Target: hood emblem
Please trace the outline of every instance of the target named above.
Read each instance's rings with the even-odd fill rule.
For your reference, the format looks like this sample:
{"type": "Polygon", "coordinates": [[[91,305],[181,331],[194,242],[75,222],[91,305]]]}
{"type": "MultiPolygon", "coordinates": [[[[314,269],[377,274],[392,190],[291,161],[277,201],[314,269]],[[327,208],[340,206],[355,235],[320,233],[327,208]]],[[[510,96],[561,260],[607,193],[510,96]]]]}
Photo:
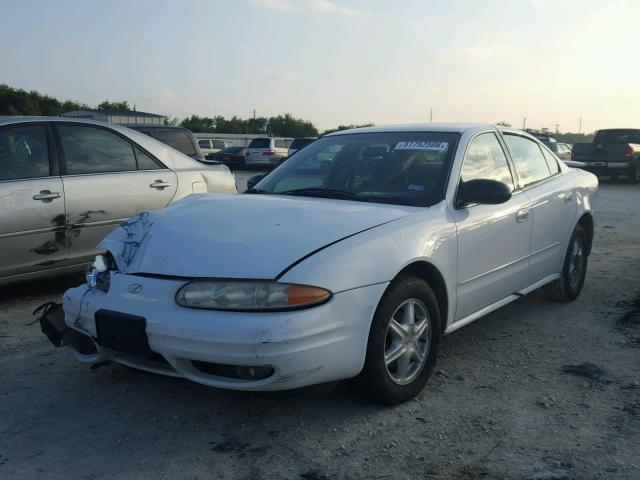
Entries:
{"type": "Polygon", "coordinates": [[[128,288],[128,292],[135,295],[141,292],[143,288],[144,287],[140,284],[134,283],[136,284],[131,284],[128,288]]]}

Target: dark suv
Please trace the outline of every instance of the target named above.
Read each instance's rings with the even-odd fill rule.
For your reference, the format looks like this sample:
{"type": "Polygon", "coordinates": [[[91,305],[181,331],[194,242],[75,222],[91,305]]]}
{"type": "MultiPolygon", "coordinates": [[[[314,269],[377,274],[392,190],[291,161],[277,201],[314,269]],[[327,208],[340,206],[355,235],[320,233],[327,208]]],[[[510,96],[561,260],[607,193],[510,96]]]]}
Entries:
{"type": "Polygon", "coordinates": [[[204,162],[205,159],[198,145],[196,138],[190,130],[180,127],[171,126],[149,125],[132,124],[123,126],[144,133],[161,142],[166,144],[175,149],[196,160],[204,162]]]}

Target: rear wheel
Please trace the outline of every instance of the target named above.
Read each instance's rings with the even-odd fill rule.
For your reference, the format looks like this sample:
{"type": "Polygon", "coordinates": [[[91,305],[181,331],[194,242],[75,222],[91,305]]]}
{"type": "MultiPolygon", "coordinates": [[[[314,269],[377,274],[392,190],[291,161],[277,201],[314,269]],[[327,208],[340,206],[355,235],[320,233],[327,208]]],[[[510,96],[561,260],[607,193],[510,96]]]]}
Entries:
{"type": "Polygon", "coordinates": [[[552,300],[563,302],[567,302],[575,300],[581,292],[586,274],[588,257],[587,250],[587,235],[584,229],[578,224],[575,229],[571,238],[565,257],[562,273],[560,278],[544,287],[545,294],[552,300]]]}
{"type": "Polygon", "coordinates": [[[421,279],[411,276],[402,276],[395,280],[389,288],[377,308],[370,331],[365,364],[362,372],[355,380],[356,385],[364,394],[377,401],[392,405],[401,403],[415,396],[422,390],[428,379],[435,363],[440,336],[440,313],[436,298],[431,288],[421,279]]]}

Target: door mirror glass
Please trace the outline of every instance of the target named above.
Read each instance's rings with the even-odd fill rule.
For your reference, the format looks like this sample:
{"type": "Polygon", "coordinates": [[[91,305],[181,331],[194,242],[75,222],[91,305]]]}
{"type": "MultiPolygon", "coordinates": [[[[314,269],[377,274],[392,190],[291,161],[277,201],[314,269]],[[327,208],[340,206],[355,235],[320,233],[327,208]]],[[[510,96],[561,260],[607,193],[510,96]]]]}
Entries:
{"type": "Polygon", "coordinates": [[[475,179],[461,182],[458,189],[456,207],[463,207],[472,204],[501,204],[507,202],[512,196],[510,187],[504,183],[499,181],[488,179],[475,179]]]}

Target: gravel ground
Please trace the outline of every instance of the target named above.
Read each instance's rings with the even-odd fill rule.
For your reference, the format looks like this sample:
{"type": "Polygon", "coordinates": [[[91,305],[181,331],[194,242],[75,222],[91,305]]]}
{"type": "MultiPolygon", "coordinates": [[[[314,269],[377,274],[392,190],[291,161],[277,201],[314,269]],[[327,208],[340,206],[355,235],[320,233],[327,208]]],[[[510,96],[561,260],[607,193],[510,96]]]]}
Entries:
{"type": "MultiPolygon", "coordinates": [[[[245,479],[273,478],[310,480],[363,478],[382,479],[640,479],[640,471],[640,227],[640,187],[621,184],[603,184],[601,190],[594,249],[583,294],[574,304],[552,304],[537,292],[444,338],[435,375],[417,399],[393,408],[369,404],[343,383],[334,391],[309,391],[258,395],[215,390],[186,381],[135,372],[115,364],[94,370],[76,362],[66,349],[54,349],[32,323],[31,310],[45,301],[58,300],[73,278],[0,289],[0,479],[216,478],[245,479]],[[586,377],[563,371],[564,365],[594,364],[586,377]]],[[[251,175],[239,173],[239,183],[251,175]]]]}

